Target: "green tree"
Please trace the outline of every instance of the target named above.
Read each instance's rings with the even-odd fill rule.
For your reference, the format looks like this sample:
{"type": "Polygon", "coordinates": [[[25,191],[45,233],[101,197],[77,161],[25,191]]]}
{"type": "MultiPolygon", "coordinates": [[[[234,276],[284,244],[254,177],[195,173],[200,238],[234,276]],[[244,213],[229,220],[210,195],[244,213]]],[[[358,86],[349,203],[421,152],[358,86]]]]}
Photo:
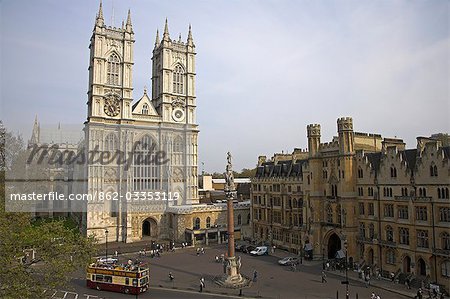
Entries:
{"type": "Polygon", "coordinates": [[[46,298],[43,294],[45,289],[57,289],[66,287],[71,278],[71,274],[77,270],[86,267],[95,253],[95,239],[87,238],[80,234],[78,230],[68,227],[63,220],[34,221],[31,213],[6,212],[5,201],[5,171],[9,171],[17,165],[23,164],[24,150],[23,143],[21,139],[6,131],[0,120],[0,252],[0,298],[46,298]],[[31,250],[35,250],[36,256],[32,259],[31,250]]]}

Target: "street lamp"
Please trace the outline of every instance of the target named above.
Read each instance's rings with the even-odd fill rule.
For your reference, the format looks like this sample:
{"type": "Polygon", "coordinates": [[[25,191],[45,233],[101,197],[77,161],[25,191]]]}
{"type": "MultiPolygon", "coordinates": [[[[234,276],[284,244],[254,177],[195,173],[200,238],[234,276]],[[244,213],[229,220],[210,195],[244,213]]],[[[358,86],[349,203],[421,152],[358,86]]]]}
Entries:
{"type": "Polygon", "coordinates": [[[345,266],[346,282],[345,280],[346,288],[346,299],[349,299],[349,289],[348,272],[348,244],[347,240],[344,240],[345,256],[345,266]]]}
{"type": "Polygon", "coordinates": [[[105,255],[106,261],[107,263],[108,253],[108,229],[105,229],[105,235],[106,239],[105,248],[105,255]]]}
{"type": "Polygon", "coordinates": [[[323,270],[325,270],[325,248],[323,245],[322,250],[322,260],[323,270]]]}

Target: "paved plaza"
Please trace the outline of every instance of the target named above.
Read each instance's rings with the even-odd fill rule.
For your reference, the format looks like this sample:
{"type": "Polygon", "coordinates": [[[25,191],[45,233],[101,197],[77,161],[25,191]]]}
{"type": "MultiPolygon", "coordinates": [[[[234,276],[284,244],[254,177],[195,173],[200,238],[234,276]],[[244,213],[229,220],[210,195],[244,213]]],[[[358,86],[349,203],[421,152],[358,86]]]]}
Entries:
{"type": "MultiPolygon", "coordinates": [[[[240,290],[233,290],[221,288],[214,283],[214,279],[223,274],[223,264],[215,262],[215,255],[219,256],[226,252],[226,245],[217,245],[210,248],[205,248],[205,254],[196,255],[196,248],[178,249],[174,252],[164,252],[161,257],[139,256],[137,252],[119,253],[120,262],[130,259],[138,258],[149,263],[150,267],[150,284],[152,288],[145,294],[139,296],[139,298],[153,298],[156,292],[174,290],[178,293],[165,293],[166,298],[199,298],[209,294],[217,295],[204,297],[211,298],[229,296],[238,297],[240,290]],[[203,294],[199,293],[199,281],[202,276],[206,281],[206,287],[203,294]],[[172,282],[168,276],[171,271],[175,278],[172,282]]],[[[281,258],[289,255],[286,251],[277,250],[273,255],[256,257],[237,252],[242,258],[242,266],[241,273],[252,278],[255,270],[258,272],[257,279],[250,287],[242,290],[243,297],[252,298],[320,298],[324,299],[345,298],[345,285],[341,284],[344,273],[336,272],[327,272],[327,283],[321,283],[322,261],[304,261],[294,273],[289,267],[278,266],[277,261],[281,258]]],[[[349,272],[350,281],[349,290],[350,298],[369,298],[373,291],[382,298],[396,299],[414,297],[414,290],[408,290],[403,286],[393,284],[387,281],[375,281],[376,286],[365,287],[363,283],[357,280],[356,273],[349,272]]],[[[119,298],[114,294],[89,290],[94,295],[104,298],[119,298]]],[[[130,248],[122,247],[122,251],[135,251],[130,248]]],[[[115,251],[114,245],[110,245],[110,254],[115,251]]],[[[135,244],[133,249],[140,246],[135,244]]]]}

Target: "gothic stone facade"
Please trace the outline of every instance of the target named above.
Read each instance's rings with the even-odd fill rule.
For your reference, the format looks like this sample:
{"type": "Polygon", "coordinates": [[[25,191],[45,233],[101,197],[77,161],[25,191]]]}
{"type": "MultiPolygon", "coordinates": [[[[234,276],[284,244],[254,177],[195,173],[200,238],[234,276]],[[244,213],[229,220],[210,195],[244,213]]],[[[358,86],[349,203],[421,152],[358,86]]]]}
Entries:
{"type": "Polygon", "coordinates": [[[95,162],[88,165],[83,174],[87,181],[84,187],[84,192],[92,195],[102,193],[117,194],[123,198],[117,201],[105,200],[94,200],[87,205],[87,212],[83,220],[87,234],[95,234],[101,242],[105,240],[105,231],[108,230],[108,240],[130,242],[140,240],[144,235],[157,236],[161,238],[169,238],[169,226],[166,210],[170,205],[189,205],[198,203],[197,158],[197,150],[198,126],[196,121],[195,70],[195,49],[190,28],[186,42],[172,40],[169,35],[167,19],[162,40],[157,33],[152,60],[152,85],[151,98],[145,89],[144,94],[137,102],[133,103],[134,34],[130,13],[120,29],[105,25],[102,8],[100,5],[90,43],[88,106],[87,119],[85,123],[85,147],[88,152],[96,151],[113,153],[117,151],[123,152],[126,159],[131,151],[154,157],[158,151],[164,151],[169,162],[161,164],[144,165],[133,158],[132,164],[128,168],[122,163],[115,161],[107,164],[95,162]],[[177,192],[180,200],[171,202],[129,202],[125,200],[127,192],[162,192],[168,196],[177,192]]]}
{"type": "Polygon", "coordinates": [[[259,157],[256,177],[252,179],[252,214],[253,236],[256,240],[269,242],[294,252],[309,254],[318,259],[335,258],[337,252],[348,245],[348,256],[351,261],[378,269],[386,276],[393,272],[400,278],[411,276],[418,281],[436,282],[448,287],[450,280],[450,210],[449,205],[450,171],[449,160],[450,152],[448,134],[438,134],[428,138],[418,137],[416,149],[406,149],[402,139],[383,138],[379,135],[354,132],[352,118],[339,118],[337,122],[338,136],[328,143],[321,143],[320,124],[307,125],[308,151],[297,149],[291,154],[276,154],[269,160],[264,156],[259,157]]]}

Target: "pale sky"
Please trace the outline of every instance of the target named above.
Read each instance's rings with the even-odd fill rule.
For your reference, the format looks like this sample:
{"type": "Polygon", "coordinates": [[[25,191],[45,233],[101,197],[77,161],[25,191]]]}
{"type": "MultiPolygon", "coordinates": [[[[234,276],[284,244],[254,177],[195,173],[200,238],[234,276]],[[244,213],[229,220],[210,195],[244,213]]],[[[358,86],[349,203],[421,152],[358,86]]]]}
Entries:
{"type": "MultiPolygon", "coordinates": [[[[450,1],[253,1],[249,0],[181,1],[103,0],[105,22],[111,26],[113,7],[115,25],[120,26],[130,7],[135,35],[134,100],[140,99],[144,86],[151,86],[151,57],[156,29],[163,30],[164,20],[168,18],[171,37],[186,39],[188,26],[191,22],[197,53],[197,116],[200,127],[199,148],[199,161],[204,163],[206,172],[224,171],[227,151],[233,151],[235,169],[255,167],[258,155],[271,155],[275,152],[292,151],[294,147],[307,148],[306,125],[319,122],[322,126],[322,142],[328,142],[336,134],[336,119],[343,116],[353,116],[355,131],[377,133],[387,137],[402,137],[410,148],[416,147],[415,137],[450,131],[449,82],[449,22],[450,1]]],[[[1,118],[10,130],[21,133],[28,139],[36,113],[43,124],[81,124],[86,120],[89,53],[88,47],[100,1],[22,0],[1,0],[0,40],[1,44],[1,118]]]]}

